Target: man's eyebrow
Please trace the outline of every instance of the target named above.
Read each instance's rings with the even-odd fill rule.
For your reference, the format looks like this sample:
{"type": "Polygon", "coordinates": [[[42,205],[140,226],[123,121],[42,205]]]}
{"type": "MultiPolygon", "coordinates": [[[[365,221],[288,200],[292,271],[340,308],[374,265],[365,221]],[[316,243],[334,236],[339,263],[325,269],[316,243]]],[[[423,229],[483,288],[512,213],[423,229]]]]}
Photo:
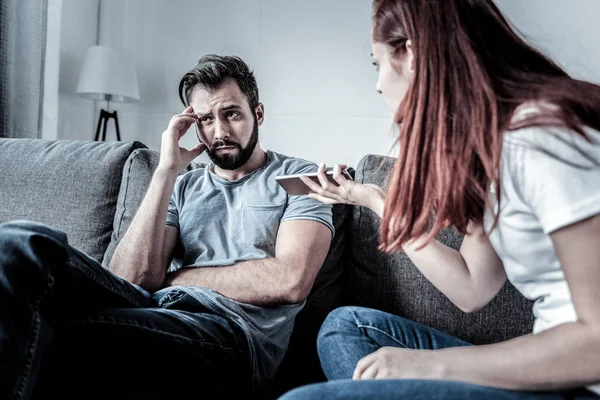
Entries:
{"type": "Polygon", "coordinates": [[[241,110],[242,108],[241,106],[234,104],[227,106],[222,108],[222,111],[237,110],[241,110]]]}
{"type": "Polygon", "coordinates": [[[210,113],[203,114],[199,113],[195,113],[199,118],[208,117],[212,116],[212,112],[208,112],[210,113]]]}

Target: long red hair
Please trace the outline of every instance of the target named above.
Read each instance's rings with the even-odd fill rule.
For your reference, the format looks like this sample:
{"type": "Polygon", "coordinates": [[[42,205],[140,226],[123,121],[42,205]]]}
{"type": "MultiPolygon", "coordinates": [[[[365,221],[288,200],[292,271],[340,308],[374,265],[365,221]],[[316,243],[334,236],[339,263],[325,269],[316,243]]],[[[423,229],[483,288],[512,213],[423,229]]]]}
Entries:
{"type": "Polygon", "coordinates": [[[383,251],[396,251],[412,239],[427,233],[430,241],[441,229],[452,226],[464,235],[470,220],[481,223],[488,200],[488,191],[492,181],[497,188],[496,195],[500,202],[501,187],[499,172],[503,132],[525,126],[550,124],[565,126],[584,136],[583,125],[600,130],[600,86],[573,79],[555,63],[523,41],[514,31],[491,0],[373,0],[373,40],[390,46],[398,53],[405,51],[406,40],[410,39],[415,59],[414,78],[403,101],[395,115],[395,120],[401,127],[397,141],[400,151],[386,198],[381,230],[383,251]],[[545,113],[511,125],[512,114],[519,105],[531,101],[542,101],[556,106],[547,109],[545,113]]]}

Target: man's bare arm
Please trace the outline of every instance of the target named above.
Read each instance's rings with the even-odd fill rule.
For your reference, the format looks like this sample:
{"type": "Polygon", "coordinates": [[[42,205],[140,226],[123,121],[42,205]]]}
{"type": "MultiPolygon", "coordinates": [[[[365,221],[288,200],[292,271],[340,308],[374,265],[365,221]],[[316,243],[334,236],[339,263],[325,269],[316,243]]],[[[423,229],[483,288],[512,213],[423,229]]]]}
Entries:
{"type": "Polygon", "coordinates": [[[154,175],[148,190],[131,224],[115,250],[110,265],[110,271],[130,282],[138,285],[151,292],[161,287],[166,275],[168,263],[167,259],[174,249],[177,237],[177,229],[165,224],[169,200],[177,175],[172,176],[167,171],[157,170],[154,175]],[[171,234],[164,234],[167,229],[171,234]],[[175,235],[171,233],[174,229],[175,235]]]}
{"type": "Polygon", "coordinates": [[[308,295],[317,275],[327,255],[331,241],[331,231],[322,223],[305,220],[294,220],[284,222],[280,225],[276,245],[276,256],[272,258],[242,262],[231,266],[194,268],[184,268],[166,278],[166,286],[180,285],[185,286],[197,286],[209,288],[238,301],[259,305],[271,305],[302,302],[308,295]]]}
{"type": "Polygon", "coordinates": [[[172,118],[167,129],[162,136],[160,160],[147,192],[133,220],[124,236],[117,246],[111,260],[110,267],[111,272],[130,282],[138,285],[151,292],[155,291],[163,286],[169,261],[176,244],[178,232],[176,228],[166,225],[166,220],[169,201],[179,170],[187,165],[206,148],[202,145],[197,146],[193,149],[189,150],[179,147],[179,141],[197,118],[190,106],[183,113],[172,118]]]}

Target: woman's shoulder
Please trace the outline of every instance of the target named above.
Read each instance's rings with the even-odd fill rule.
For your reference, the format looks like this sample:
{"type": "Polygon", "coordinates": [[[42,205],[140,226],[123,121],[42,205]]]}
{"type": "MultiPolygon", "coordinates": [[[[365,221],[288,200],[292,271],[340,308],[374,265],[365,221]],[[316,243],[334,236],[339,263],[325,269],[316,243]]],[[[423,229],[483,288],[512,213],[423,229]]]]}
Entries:
{"type": "Polygon", "coordinates": [[[568,127],[554,116],[553,112],[558,112],[558,107],[553,104],[537,103],[525,103],[516,109],[511,120],[511,127],[504,133],[503,142],[503,157],[519,154],[520,157],[539,159],[547,157],[576,163],[585,166],[592,160],[600,161],[600,131],[587,127],[582,127],[584,135],[568,127]]]}

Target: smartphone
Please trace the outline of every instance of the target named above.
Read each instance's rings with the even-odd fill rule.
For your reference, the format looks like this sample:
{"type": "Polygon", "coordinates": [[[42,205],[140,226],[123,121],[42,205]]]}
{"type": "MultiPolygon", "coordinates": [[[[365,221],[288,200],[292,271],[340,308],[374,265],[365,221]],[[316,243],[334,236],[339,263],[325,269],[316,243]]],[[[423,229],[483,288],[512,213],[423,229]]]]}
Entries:
{"type": "MultiPolygon", "coordinates": [[[[300,176],[305,176],[320,185],[320,181],[318,179],[317,172],[312,173],[289,175],[284,175],[275,177],[276,181],[285,189],[288,194],[293,195],[306,195],[312,191],[300,178],[300,176]]],[[[333,177],[333,169],[327,169],[325,172],[328,180],[335,185],[339,186],[333,177]]],[[[353,178],[347,170],[342,170],[342,175],[347,179],[352,180],[353,178]]]]}

